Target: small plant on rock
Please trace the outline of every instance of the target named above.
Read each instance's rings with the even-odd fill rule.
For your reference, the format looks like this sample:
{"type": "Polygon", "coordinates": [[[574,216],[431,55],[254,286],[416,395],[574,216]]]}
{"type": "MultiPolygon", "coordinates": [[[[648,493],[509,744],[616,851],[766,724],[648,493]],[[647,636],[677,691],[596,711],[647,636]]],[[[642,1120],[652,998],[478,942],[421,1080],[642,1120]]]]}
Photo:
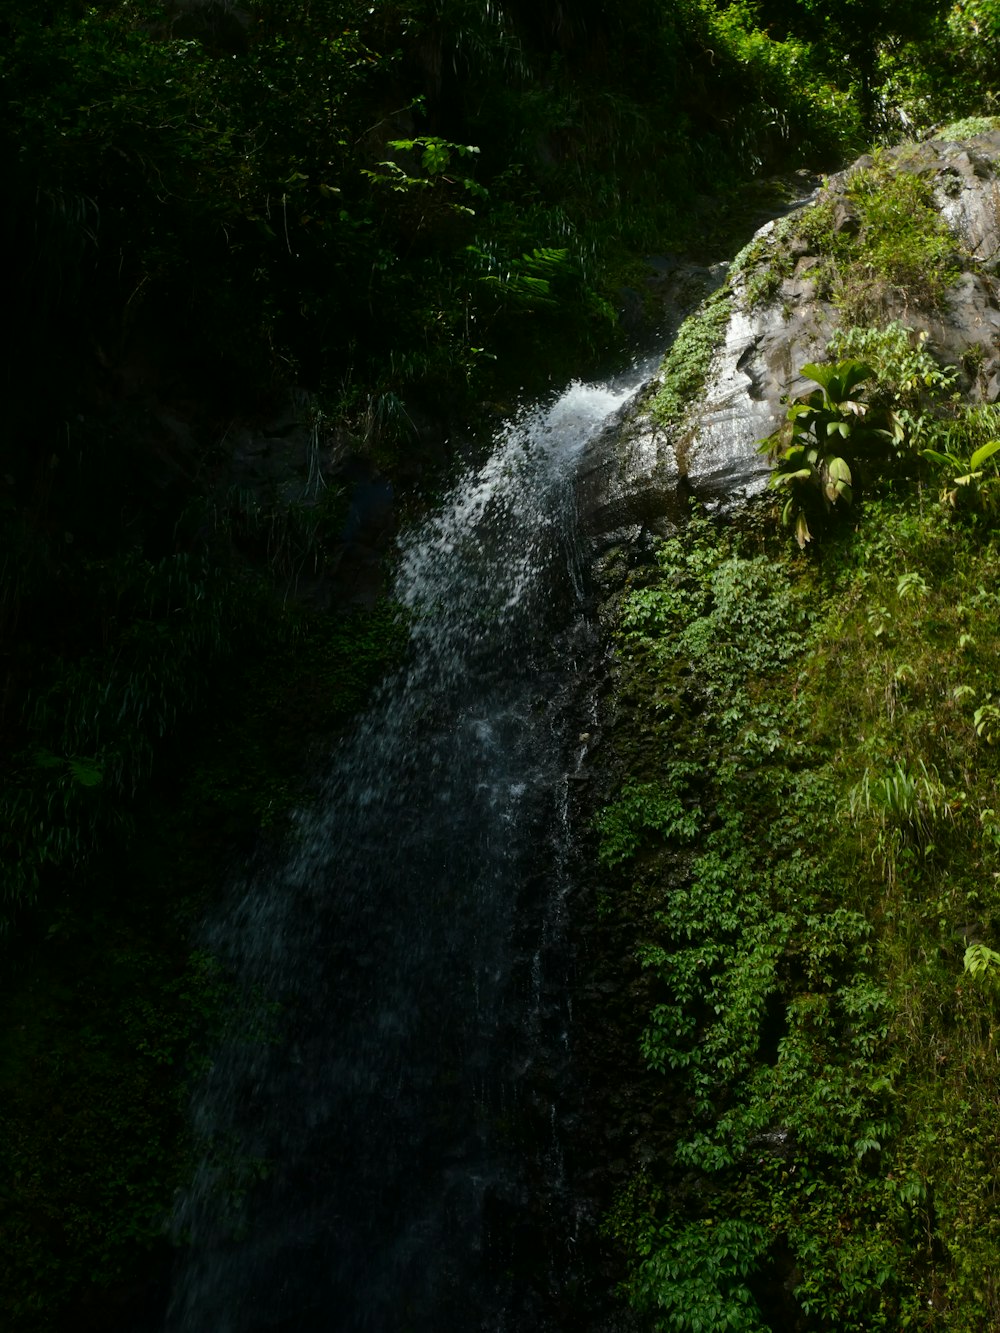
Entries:
{"type": "Polygon", "coordinates": [[[946,467],[951,475],[941,492],[941,502],[956,510],[989,510],[995,508],[998,498],[998,484],[1000,480],[995,465],[987,475],[986,465],[1000,450],[1000,440],[994,440],[986,443],[965,457],[948,451],[940,452],[929,448],[922,451],[923,456],[946,467]]]}
{"type": "Polygon", "coordinates": [[[927,349],[928,333],[911,329],[896,320],[882,328],[854,326],[836,331],[828,346],[829,355],[841,359],[861,359],[872,368],[873,378],[866,388],[866,396],[872,408],[885,408],[887,428],[885,442],[890,455],[898,459],[933,440],[941,429],[940,405],[955,388],[958,373],[954,367],[941,367],[927,349]]]}
{"type": "Polygon", "coordinates": [[[800,549],[813,539],[808,520],[810,513],[828,514],[838,505],[850,507],[853,497],[853,474],[844,454],[846,445],[853,452],[865,437],[875,432],[865,420],[869,405],[854,396],[855,390],[872,377],[873,371],[865,361],[847,360],[826,365],[806,364],[802,371],[819,386],[813,391],[792,401],[781,427],[760,443],[760,451],[773,457],[776,465],[770,484],[774,489],[784,488],[787,494],[782,517],[784,524],[793,526],[800,549]]]}
{"type": "Polygon", "coordinates": [[[963,961],[964,971],[974,979],[995,986],[1000,979],[1000,954],[981,942],[974,942],[967,947],[963,961]]]}

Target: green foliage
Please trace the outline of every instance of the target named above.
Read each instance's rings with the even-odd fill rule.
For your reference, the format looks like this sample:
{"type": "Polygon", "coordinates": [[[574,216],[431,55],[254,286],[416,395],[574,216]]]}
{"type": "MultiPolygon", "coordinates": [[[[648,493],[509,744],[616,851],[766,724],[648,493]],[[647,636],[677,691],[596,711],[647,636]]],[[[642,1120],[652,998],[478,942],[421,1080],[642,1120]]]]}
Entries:
{"type": "MultiPolygon", "coordinates": [[[[399,154],[419,153],[421,165],[426,173],[424,177],[411,176],[393,160],[378,164],[389,169],[389,174],[384,177],[366,170],[363,174],[376,181],[387,183],[394,189],[404,190],[415,187],[426,188],[433,185],[435,177],[441,176],[450,166],[453,154],[463,157],[479,154],[477,146],[453,144],[439,137],[426,135],[413,139],[390,140],[386,146],[399,154]]],[[[458,182],[462,188],[485,198],[487,192],[474,181],[467,178],[460,178],[458,182]]]]}
{"type": "Polygon", "coordinates": [[[178,554],[156,563],[128,557],[119,562],[95,563],[89,571],[88,605],[107,616],[105,647],[91,655],[36,663],[40,678],[24,703],[21,745],[9,760],[2,798],[2,854],[7,863],[0,925],[7,930],[19,907],[33,901],[43,875],[81,864],[105,837],[128,826],[129,804],[149,779],[156,748],[198,704],[213,665],[232,648],[232,636],[246,609],[241,597],[208,562],[178,554]]]}
{"type": "Polygon", "coordinates": [[[986,702],[978,707],[973,715],[973,723],[977,736],[983,739],[986,744],[992,744],[1000,735],[1000,707],[990,702],[986,702]]]}
{"type": "Polygon", "coordinates": [[[947,125],[935,131],[935,137],[942,140],[951,141],[962,141],[998,130],[1000,130],[1000,116],[968,116],[947,125]]]}
{"type": "Polygon", "coordinates": [[[910,834],[924,848],[931,840],[935,824],[952,813],[945,790],[938,777],[929,773],[924,762],[919,760],[919,773],[910,772],[904,764],[897,762],[889,773],[873,778],[868,768],[849,794],[849,810],[852,818],[858,820],[863,817],[871,819],[885,827],[898,828],[910,834]]]}
{"type": "MultiPolygon", "coordinates": [[[[624,601],[619,636],[618,689],[628,700],[628,765],[648,790],[701,814],[697,829],[640,831],[618,843],[604,870],[643,968],[641,1052],[649,1070],[648,1107],[657,1124],[640,1150],[642,1198],[614,1231],[630,1257],[630,1297],[658,1328],[788,1327],[886,1331],[923,1326],[984,1333],[1000,1318],[1000,1292],[980,1275],[993,1271],[1000,1248],[991,1183],[998,1165],[995,951],[1000,902],[992,867],[997,844],[993,792],[1000,762],[991,743],[992,659],[1000,640],[1000,602],[991,591],[997,536],[988,524],[949,526],[937,507],[897,492],[891,501],[870,499],[866,525],[829,543],[816,565],[744,550],[751,540],[698,520],[660,548],[658,566],[624,601]]],[[[910,353],[895,333],[880,382],[888,399],[923,373],[906,374],[910,353]]]]}
{"type": "MultiPolygon", "coordinates": [[[[828,48],[862,32],[862,57],[923,31],[940,6],[920,7],[921,20],[860,11],[847,21],[792,6],[805,23],[775,21],[768,8],[693,0],[667,10],[646,0],[633,0],[627,14],[529,19],[517,8],[413,0],[401,7],[321,0],[290,22],[282,6],[261,0],[246,11],[164,13],[152,0],[86,10],[62,0],[45,17],[13,10],[3,59],[11,130],[0,145],[13,189],[12,240],[31,242],[17,297],[28,325],[94,301],[111,324],[125,312],[130,326],[175,318],[210,366],[287,377],[290,365],[333,394],[357,385],[410,402],[435,401],[495,373],[489,356],[524,338],[491,303],[477,256],[489,255],[495,275],[535,251],[566,249],[583,278],[557,292],[561,337],[600,352],[611,336],[606,305],[622,258],[706,232],[694,195],[801,156],[833,161],[862,146],[855,82],[860,55],[838,65],[828,48]]],[[[965,5],[963,22],[992,33],[992,21],[965,5]]]]}
{"type": "Polygon", "coordinates": [[[847,360],[827,365],[808,364],[801,371],[820,386],[816,390],[795,400],[787,410],[785,426],[759,446],[776,460],[770,486],[790,492],[782,510],[782,523],[793,526],[800,550],[812,539],[806,511],[818,500],[825,515],[840,502],[849,507],[853,497],[851,468],[842,455],[832,451],[831,445],[840,450],[861,448],[872,428],[863,422],[869,406],[853,396],[854,390],[872,377],[872,367],[861,361],[847,360]]]}
{"type": "MultiPolygon", "coordinates": [[[[607,303],[620,264],[706,230],[692,199],[802,152],[830,161],[859,144],[857,112],[806,41],[764,31],[751,8],[692,0],[671,9],[634,0],[628,14],[531,19],[516,8],[412,0],[401,7],[321,0],[290,22],[283,6],[261,0],[244,12],[221,7],[165,13],[153,0],[87,9],[59,0],[43,20],[29,11],[12,13],[3,60],[10,130],[0,143],[13,191],[12,241],[30,242],[32,260],[21,273],[17,298],[27,324],[39,328],[55,312],[99,311],[103,326],[182,328],[206,366],[255,382],[296,373],[352,406],[351,386],[436,406],[495,374],[490,355],[525,342],[482,281],[482,255],[500,277],[525,254],[566,250],[580,277],[554,293],[562,340],[586,353],[603,352],[612,338],[607,303]]],[[[537,349],[531,347],[510,378],[518,384],[537,349]]]]}
{"type": "MultiPolygon", "coordinates": [[[[836,359],[860,359],[870,367],[873,379],[869,392],[872,399],[898,412],[907,411],[914,415],[929,399],[941,398],[954,388],[958,373],[953,369],[942,368],[926,350],[927,331],[916,332],[895,320],[883,327],[853,326],[836,330],[827,350],[836,359]]],[[[911,432],[916,418],[911,415],[911,432]]]]}
{"type": "Polygon", "coordinates": [[[650,833],[665,839],[691,840],[697,835],[700,823],[698,810],[688,808],[683,801],[684,779],[695,775],[683,766],[672,765],[666,782],[650,783],[627,783],[614,803],[603,810],[597,818],[596,826],[601,838],[599,856],[603,864],[613,866],[634,857],[650,833]]]}
{"type": "Polygon", "coordinates": [[[665,356],[658,376],[659,386],[650,404],[652,418],[665,430],[678,424],[697,399],[730,318],[731,296],[728,286],[724,286],[707,298],[700,308],[684,322],[665,356]]]}
{"type": "Polygon", "coordinates": [[[526,313],[544,308],[555,308],[558,304],[557,292],[561,283],[572,282],[578,275],[568,248],[537,248],[530,252],[509,260],[505,272],[489,272],[481,278],[482,283],[495,293],[501,305],[515,312],[526,313]]]}
{"type": "MultiPolygon", "coordinates": [[[[1,1301],[11,1327],[46,1329],[69,1318],[103,1326],[111,1297],[155,1250],[165,1208],[186,1167],[178,1107],[185,1073],[215,1024],[225,982],[184,941],[230,856],[310,796],[301,761],[310,737],[337,728],[402,649],[405,632],[388,606],[363,619],[297,608],[297,591],[337,562],[338,495],[290,508],[234,495],[213,502],[218,441],[235,417],[266,414],[289,381],[316,386],[352,449],[417,449],[418,428],[605,355],[618,339],[612,306],[622,282],[643,287],[642,256],[687,243],[718,259],[720,197],[738,198],[744,221],[757,205],[749,173],[830,164],[861,147],[861,120],[878,81],[922,120],[988,107],[997,35],[993,0],[956,5],[933,51],[914,59],[915,21],[877,9],[856,16],[879,60],[843,61],[852,37],[841,11],[786,24],[782,6],[636,0],[614,8],[317,0],[294,11],[273,0],[204,7],[56,2],[4,8],[3,234],[13,262],[6,314],[20,334],[5,363],[11,424],[0,457],[0,534],[2,922],[13,967],[3,1135],[11,1153],[1,1301]],[[164,446],[155,417],[183,402],[198,419],[190,451],[164,446]]],[[[670,748],[628,782],[598,824],[608,875],[689,863],[691,883],[651,913],[643,977],[661,991],[645,1039],[651,1065],[674,1066],[706,1114],[748,1070],[775,1005],[791,1012],[803,1071],[865,938],[842,922],[816,845],[844,836],[833,795],[810,777],[808,741],[790,734],[816,599],[767,561],[722,548],[697,519],[627,603],[623,643],[654,697],[649,735],[662,737],[693,711],[692,757],[670,748]],[[794,991],[796,895],[810,902],[810,943],[798,961],[820,998],[809,1004],[794,991]],[[746,776],[787,766],[737,817],[717,821],[718,801],[744,795],[746,776]],[[741,846],[760,822],[774,829],[774,867],[761,875],[741,846]],[[706,918],[700,931],[676,915],[682,905],[706,918]]],[[[877,1273],[846,1242],[831,1259],[832,1205],[813,1209],[800,1173],[774,1206],[705,1248],[700,1216],[680,1221],[716,1322],[750,1319],[741,1256],[756,1252],[759,1225],[789,1236],[803,1263],[802,1304],[847,1329],[877,1273]]],[[[945,243],[928,221],[920,183],[883,186],[874,174],[855,201],[877,268],[866,274],[849,238],[830,236],[827,277],[847,310],[874,310],[886,289],[939,300],[950,272],[945,243]]],[[[864,1057],[880,1029],[855,977],[848,1055],[823,1045],[823,1078],[795,1132],[843,1157],[878,1138],[878,1093],[843,1066],[864,1057]]],[[[962,664],[948,680],[949,723],[991,763],[994,723],[983,655],[989,632],[952,617],[948,640],[962,664]]],[[[677,338],[654,411],[672,429],[696,399],[729,312],[724,289],[677,338]]],[[[992,1160],[976,1107],[953,1118],[974,1146],[963,1185],[938,1206],[972,1266],[948,1277],[959,1297],[991,1256],[976,1181],[992,1160]]],[[[727,1123],[694,1132],[684,1150],[693,1169],[733,1161],[772,1118],[751,1098],[736,1097],[727,1123]]],[[[875,587],[881,634],[865,621],[879,663],[910,614],[935,615],[933,560],[924,599],[875,587]]],[[[860,822],[904,875],[917,851],[926,875],[936,856],[877,824],[872,807],[860,822]]],[[[970,463],[998,432],[964,417],[937,451],[970,463]]],[[[878,687],[894,707],[929,687],[916,653],[878,687]]],[[[688,1320],[661,1272],[649,1310],[688,1320]]],[[[872,565],[902,566],[890,523],[872,565]]],[[[954,798],[960,762],[927,757],[954,798]]],[[[888,756],[865,755],[851,774],[891,772],[888,756]]],[[[966,586],[963,603],[989,622],[993,604],[966,586]]],[[[813,692],[817,719],[849,692],[813,692]]],[[[931,1176],[924,1144],[906,1170],[931,1176]]]]}
{"type": "Polygon", "coordinates": [[[857,208],[861,223],[855,254],[851,242],[846,245],[848,270],[842,274],[839,299],[851,323],[872,322],[889,293],[898,301],[932,308],[939,305],[958,273],[953,236],[933,204],[930,182],[902,169],[887,174],[876,161],[876,166],[853,173],[848,186],[848,197],[857,208]],[[862,264],[871,271],[871,277],[863,273],[862,264]]]}
{"type": "Polygon", "coordinates": [[[829,72],[833,78],[854,88],[867,129],[873,129],[886,119],[877,96],[878,86],[884,76],[883,69],[901,47],[912,54],[920,41],[942,40],[945,16],[952,7],[948,0],[923,0],[905,7],[898,6],[891,0],[863,3],[859,0],[762,0],[763,12],[791,31],[817,40],[823,46],[829,72]]]}
{"type": "MultiPolygon", "coordinates": [[[[128,736],[146,719],[148,743],[125,769],[41,747],[28,751],[18,787],[5,786],[4,799],[17,818],[33,804],[41,826],[29,848],[39,861],[38,900],[30,912],[6,903],[7,918],[19,927],[8,955],[6,1041],[0,1047],[8,1186],[2,1233],[1,1315],[5,1326],[39,1330],[54,1328],[65,1311],[92,1304],[109,1319],[124,1283],[147,1275],[152,1282],[165,1261],[165,1237],[174,1192],[192,1171],[195,1148],[186,1121],[188,1078],[197,1074],[223,1024],[242,1032],[268,1014],[267,997],[237,997],[217,963],[190,949],[189,936],[213,893],[230,873],[232,856],[285,828],[291,807],[312,797],[306,765],[311,747],[344,723],[388,666],[399,661],[408,635],[395,608],[386,604],[363,616],[326,616],[291,608],[282,613],[258,592],[250,642],[237,634],[213,669],[223,673],[225,688],[208,696],[212,661],[194,699],[187,691],[163,692],[167,735],[157,741],[148,700],[118,692],[116,677],[103,660],[109,713],[77,716],[78,700],[91,701],[93,664],[80,664],[71,696],[61,678],[52,714],[37,713],[37,727],[99,725],[107,753],[123,760],[130,758],[117,726],[128,736]],[[232,658],[232,642],[246,646],[241,664],[232,658]],[[117,790],[122,781],[137,784],[134,793],[117,790]]],[[[176,607],[179,648],[183,605],[176,607]]],[[[150,639],[161,657],[162,636],[150,639]]]]}
{"type": "MultiPolygon", "coordinates": [[[[741,2],[717,6],[711,18],[711,38],[731,59],[746,68],[775,130],[786,140],[797,132],[804,138],[806,151],[823,153],[830,143],[840,143],[849,153],[864,142],[861,108],[829,74],[823,51],[812,43],[813,31],[777,39],[777,32],[757,6],[741,2]]],[[[757,168],[762,164],[762,155],[753,138],[754,122],[748,119],[743,130],[746,154],[757,168]]]]}
{"type": "Polygon", "coordinates": [[[0,602],[12,651],[3,658],[6,752],[1,783],[5,994],[8,1021],[0,1051],[7,1192],[3,1222],[0,1324],[44,1333],[89,1307],[101,1326],[113,1320],[133,1281],[154,1282],[166,1259],[165,1228],[173,1196],[192,1170],[184,1089],[222,1020],[245,1025],[214,962],[190,953],[190,936],[240,851],[283,829],[292,804],[309,799],[309,749],[343,724],[405,647],[406,628],[389,605],[362,616],[319,612],[287,600],[304,573],[314,576],[338,558],[343,505],[331,486],[315,504],[292,510],[231,497],[230,505],[193,504],[176,525],[178,551],[152,558],[136,547],[141,539],[155,550],[156,506],[150,506],[147,531],[131,519],[126,552],[101,552],[117,536],[116,515],[73,514],[74,540],[67,543],[58,495],[0,537],[9,579],[0,602]]]}
{"type": "Polygon", "coordinates": [[[964,970],[973,978],[985,980],[995,985],[1000,977],[1000,955],[983,943],[979,942],[970,945],[966,950],[963,961],[964,970]]]}
{"type": "Polygon", "coordinates": [[[939,132],[943,138],[959,133],[978,134],[996,128],[997,91],[995,74],[1000,43],[1000,13],[995,0],[964,0],[951,6],[935,33],[917,47],[908,44],[883,54],[881,65],[885,104],[899,109],[905,118],[931,124],[945,120],[952,122],[939,132]]]}
{"type": "Polygon", "coordinates": [[[161,1245],[173,1192],[185,1179],[191,1145],[183,1126],[187,1076],[194,1073],[234,1009],[231,984],[210,956],[197,952],[172,956],[161,939],[139,947],[135,932],[142,913],[124,908],[110,917],[101,910],[96,940],[69,908],[50,935],[46,952],[26,983],[7,989],[7,1016],[13,1027],[0,1058],[5,1204],[0,1228],[0,1311],[5,1327],[36,1331],[54,1328],[62,1310],[97,1305],[122,1284],[146,1277],[161,1245]]]}
{"type": "Polygon", "coordinates": [[[950,482],[942,492],[942,502],[957,510],[979,509],[994,510],[1000,497],[999,477],[995,465],[987,475],[986,465],[1000,450],[1000,440],[993,440],[977,448],[966,459],[949,452],[942,452],[932,449],[923,450],[924,457],[943,466],[952,474],[950,482]]]}
{"type": "Polygon", "coordinates": [[[851,355],[868,360],[862,345],[866,340],[876,358],[902,354],[898,324],[888,324],[890,315],[899,308],[915,308],[929,313],[941,307],[960,270],[956,241],[935,205],[931,182],[917,170],[908,169],[905,157],[875,152],[870,165],[853,169],[846,181],[842,204],[821,193],[817,203],[780,223],[775,234],[783,242],[774,261],[774,245],[765,237],[737,258],[738,270],[744,274],[751,302],[770,299],[782,278],[789,276],[792,253],[803,251],[821,260],[809,272],[819,295],[840,308],[843,328],[855,327],[851,342],[842,342],[830,350],[839,357],[851,355]],[[880,346],[880,331],[886,332],[886,342],[880,346]]]}
{"type": "MultiPolygon", "coordinates": [[[[894,321],[883,329],[853,327],[837,332],[828,347],[833,355],[863,354],[872,361],[849,358],[830,363],[805,365],[801,371],[820,386],[790,403],[784,424],[759,444],[759,451],[770,456],[775,464],[770,487],[786,492],[781,521],[793,527],[800,550],[813,539],[810,520],[825,519],[837,505],[851,506],[859,467],[863,468],[871,488],[913,471],[918,456],[959,467],[959,459],[922,446],[930,439],[964,437],[979,414],[968,410],[953,417],[951,426],[939,413],[941,400],[955,384],[957,371],[941,369],[923,349],[923,336],[912,343],[910,331],[894,321]]],[[[976,451],[965,476],[955,481],[974,486],[983,473],[977,470],[996,452],[991,441],[976,451]]]]}
{"type": "Polygon", "coordinates": [[[324,616],[298,611],[273,632],[239,678],[239,694],[207,730],[211,742],[190,769],[188,800],[206,821],[227,830],[229,838],[238,842],[263,829],[273,837],[285,830],[291,809],[313,799],[308,756],[363,706],[376,682],[400,662],[408,644],[407,622],[397,606],[384,600],[369,612],[324,616]]]}
{"type": "Polygon", "coordinates": [[[653,1327],[666,1333],[767,1333],[759,1309],[745,1281],[766,1248],[768,1238],[762,1227],[735,1219],[708,1219],[680,1228],[666,1227],[653,1239],[642,1242],[650,1256],[640,1265],[631,1289],[636,1309],[654,1314],[653,1327]]]}

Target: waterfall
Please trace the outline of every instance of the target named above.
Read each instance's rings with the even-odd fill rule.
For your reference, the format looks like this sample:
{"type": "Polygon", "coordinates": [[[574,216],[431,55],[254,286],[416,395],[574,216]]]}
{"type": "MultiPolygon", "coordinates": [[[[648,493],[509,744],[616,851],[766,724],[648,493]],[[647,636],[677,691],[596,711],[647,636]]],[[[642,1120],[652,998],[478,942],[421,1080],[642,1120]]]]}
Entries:
{"type": "MultiPolygon", "coordinates": [[[[167,1333],[403,1333],[525,1329],[509,1236],[524,1198],[525,1110],[519,1081],[538,1043],[566,1044],[566,1001],[553,1019],[544,1017],[545,951],[562,928],[567,870],[566,772],[573,754],[556,701],[571,679],[581,642],[581,560],[575,533],[574,474],[584,446],[626,401],[643,377],[638,369],[619,383],[571,386],[554,401],[525,412],[501,430],[487,459],[461,476],[434,513],[400,538],[394,593],[412,625],[408,660],[332,755],[319,800],[298,814],[283,864],[237,884],[205,932],[204,945],[234,968],[250,1008],[259,1005],[263,1037],[235,1036],[220,1049],[193,1100],[192,1116],[204,1153],[194,1184],[177,1206],[176,1229],[187,1239],[166,1318],[167,1333]]],[[[558,1189],[559,1137],[534,1108],[529,1135],[558,1189]]],[[[547,1326],[536,1312],[533,1333],[547,1326]]]]}

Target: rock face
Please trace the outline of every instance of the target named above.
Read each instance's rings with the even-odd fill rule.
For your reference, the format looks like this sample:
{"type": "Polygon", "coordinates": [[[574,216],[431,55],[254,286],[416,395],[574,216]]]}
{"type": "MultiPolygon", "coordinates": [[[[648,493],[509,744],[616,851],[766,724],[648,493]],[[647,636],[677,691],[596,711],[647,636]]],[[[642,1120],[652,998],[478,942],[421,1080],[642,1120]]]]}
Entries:
{"type": "Polygon", "coordinates": [[[286,522],[323,527],[326,558],[321,571],[312,560],[300,560],[289,568],[286,594],[322,607],[336,604],[371,607],[383,590],[382,557],[396,526],[393,489],[371,461],[353,451],[351,439],[341,430],[328,426],[309,394],[293,390],[282,410],[258,424],[234,423],[217,449],[216,504],[234,507],[264,528],[286,522]]]}
{"type": "MultiPolygon", "coordinates": [[[[600,548],[671,530],[690,493],[709,504],[728,507],[766,487],[769,468],[757,451],[757,441],[771,433],[784,417],[782,398],[807,389],[799,370],[807,362],[826,359],[826,346],[842,319],[840,310],[819,292],[822,255],[811,252],[806,229],[772,221],[766,224],[730,269],[728,280],[731,306],[728,325],[705,375],[704,386],[669,430],[658,424],[651,407],[661,381],[655,378],[626,421],[595,442],[583,469],[579,492],[585,527],[600,548]],[[772,276],[762,300],[760,274],[768,266],[772,276]]],[[[953,236],[960,274],[936,308],[923,308],[898,293],[882,307],[882,323],[895,319],[927,335],[926,347],[940,363],[964,367],[959,385],[970,398],[994,402],[1000,395],[1000,130],[959,142],[938,139],[903,145],[883,156],[879,169],[916,174],[929,183],[935,206],[953,236]]],[[[846,190],[854,174],[874,164],[864,157],[826,183],[801,210],[831,205],[832,232],[855,237],[861,224],[846,190]]]]}

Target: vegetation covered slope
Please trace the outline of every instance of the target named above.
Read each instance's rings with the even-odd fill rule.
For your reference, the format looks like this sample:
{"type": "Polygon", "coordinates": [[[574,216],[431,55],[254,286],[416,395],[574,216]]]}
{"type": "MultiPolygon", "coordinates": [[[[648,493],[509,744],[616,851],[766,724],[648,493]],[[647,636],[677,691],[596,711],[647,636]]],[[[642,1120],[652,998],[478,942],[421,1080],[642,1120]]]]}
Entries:
{"type": "Polygon", "coordinates": [[[632,1299],[663,1330],[992,1329],[997,1323],[999,1076],[996,1054],[998,914],[996,836],[997,779],[992,670],[1000,629],[992,569],[998,553],[993,526],[956,521],[927,489],[866,504],[861,525],[806,562],[762,532],[719,532],[701,518],[660,549],[657,572],[624,604],[619,691],[631,718],[617,733],[629,779],[599,820],[610,905],[638,924],[634,937],[644,971],[643,1060],[667,1081],[654,1130],[660,1148],[620,1198],[611,1227],[633,1256],[632,1299]]]}
{"type": "MultiPolygon", "coordinates": [[[[1000,1009],[1000,895],[997,890],[998,718],[993,666],[1000,645],[995,570],[1000,509],[1000,406],[962,399],[959,379],[981,400],[982,346],[962,370],[934,363],[923,331],[889,320],[890,294],[916,312],[940,308],[955,279],[954,240],[935,214],[891,206],[899,190],[914,192],[904,160],[868,199],[849,236],[825,248],[829,307],[843,319],[819,363],[796,368],[814,385],[787,403],[786,421],[762,447],[774,455],[776,506],[760,501],[732,526],[697,515],[632,578],[617,609],[612,738],[620,790],[596,819],[608,922],[637,958],[646,1123],[608,1228],[630,1257],[629,1297],[653,1327],[673,1333],[784,1330],[994,1329],[1000,1319],[1000,1218],[995,1191],[1000,1143],[1000,1069],[994,1044],[1000,1009]],[[781,538],[781,514],[797,539],[781,538]]],[[[759,301],[774,301],[782,280],[780,271],[756,270],[759,301]]],[[[815,227],[832,198],[790,225],[815,227]]],[[[697,431],[698,398],[683,408],[697,431]]]]}

